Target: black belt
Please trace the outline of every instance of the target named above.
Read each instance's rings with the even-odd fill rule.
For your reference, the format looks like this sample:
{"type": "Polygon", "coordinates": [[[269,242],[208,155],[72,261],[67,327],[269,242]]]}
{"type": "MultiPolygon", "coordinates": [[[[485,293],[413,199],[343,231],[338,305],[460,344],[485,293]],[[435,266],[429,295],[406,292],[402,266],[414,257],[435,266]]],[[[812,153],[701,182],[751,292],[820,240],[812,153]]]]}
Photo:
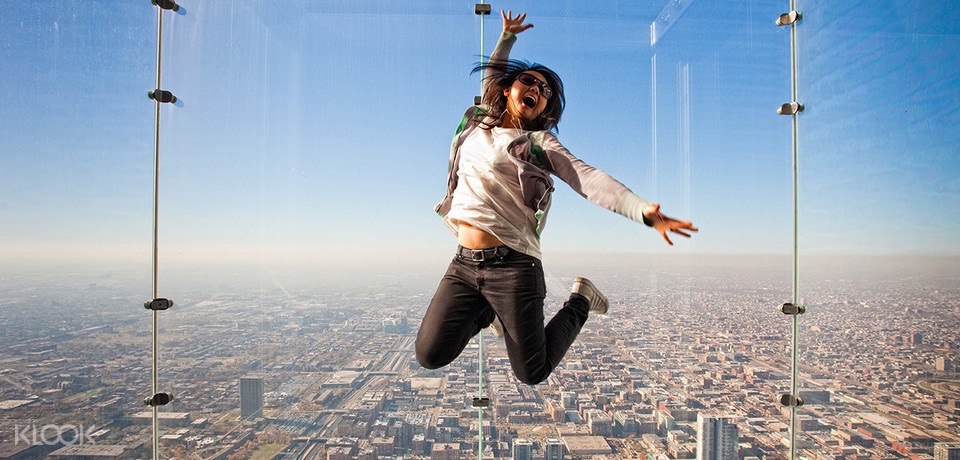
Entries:
{"type": "Polygon", "coordinates": [[[477,249],[470,249],[458,245],[457,252],[458,256],[469,260],[478,261],[482,261],[505,257],[507,255],[513,250],[506,246],[500,246],[491,248],[477,249]]]}

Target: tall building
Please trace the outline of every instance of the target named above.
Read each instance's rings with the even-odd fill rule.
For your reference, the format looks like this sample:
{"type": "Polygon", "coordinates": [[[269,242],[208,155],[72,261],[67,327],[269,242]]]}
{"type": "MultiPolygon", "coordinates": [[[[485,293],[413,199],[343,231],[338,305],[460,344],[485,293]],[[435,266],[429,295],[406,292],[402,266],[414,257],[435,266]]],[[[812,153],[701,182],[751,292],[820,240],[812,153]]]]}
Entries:
{"type": "Polygon", "coordinates": [[[919,332],[913,332],[910,337],[910,343],[914,345],[923,345],[923,333],[919,332]]]}
{"type": "Polygon", "coordinates": [[[697,413],[697,460],[737,460],[738,454],[739,433],[735,418],[726,416],[705,415],[704,413],[697,413]]]}
{"type": "Polygon", "coordinates": [[[544,444],[544,460],[562,460],[564,457],[564,445],[562,441],[555,438],[551,438],[546,440],[544,444]]]}
{"type": "Polygon", "coordinates": [[[513,460],[532,460],[533,456],[532,453],[533,449],[533,445],[532,441],[525,439],[519,438],[514,440],[513,445],[513,460]]]}
{"type": "Polygon", "coordinates": [[[960,460],[960,442],[942,442],[934,444],[934,460],[960,460]]]}
{"type": "Polygon", "coordinates": [[[935,369],[940,372],[950,372],[954,370],[953,361],[945,357],[938,357],[935,362],[935,369]]]}
{"type": "Polygon", "coordinates": [[[241,418],[246,419],[263,417],[263,379],[259,378],[241,378],[239,383],[240,391],[240,400],[241,418]]]}
{"type": "Polygon", "coordinates": [[[600,410],[590,410],[587,415],[587,423],[590,429],[591,435],[609,437],[613,435],[613,422],[611,418],[606,415],[606,413],[600,410]]]}

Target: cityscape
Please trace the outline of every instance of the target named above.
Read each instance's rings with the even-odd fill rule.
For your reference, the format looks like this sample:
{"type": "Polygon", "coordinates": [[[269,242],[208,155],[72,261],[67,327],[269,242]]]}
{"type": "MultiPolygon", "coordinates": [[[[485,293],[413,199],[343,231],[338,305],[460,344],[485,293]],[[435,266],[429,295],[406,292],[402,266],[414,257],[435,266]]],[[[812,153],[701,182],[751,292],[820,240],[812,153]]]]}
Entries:
{"type": "MultiPolygon", "coordinates": [[[[245,278],[206,273],[169,282],[175,307],[159,313],[159,390],[173,396],[158,412],[161,458],[232,459],[294,459],[625,458],[663,459],[710,458],[776,459],[789,458],[791,413],[779,400],[791,387],[792,318],[779,310],[791,297],[791,261],[777,257],[726,258],[686,256],[669,260],[608,258],[576,265],[547,264],[548,318],[564,300],[576,270],[588,266],[590,276],[612,301],[610,315],[591,317],[564,360],[546,383],[529,387],[513,377],[502,341],[486,330],[482,335],[483,363],[477,338],[450,367],[424,370],[414,360],[413,346],[419,321],[443,268],[375,273],[345,272],[316,277],[297,272],[267,271],[245,278]]],[[[920,260],[869,258],[838,264],[806,264],[800,291],[807,312],[797,317],[801,406],[796,409],[796,450],[803,459],[934,459],[960,448],[960,333],[960,260],[946,257],[920,260]]],[[[3,274],[0,282],[0,459],[148,458],[152,453],[152,410],[143,401],[152,395],[151,312],[143,309],[144,277],[115,272],[96,275],[3,274]]]]}

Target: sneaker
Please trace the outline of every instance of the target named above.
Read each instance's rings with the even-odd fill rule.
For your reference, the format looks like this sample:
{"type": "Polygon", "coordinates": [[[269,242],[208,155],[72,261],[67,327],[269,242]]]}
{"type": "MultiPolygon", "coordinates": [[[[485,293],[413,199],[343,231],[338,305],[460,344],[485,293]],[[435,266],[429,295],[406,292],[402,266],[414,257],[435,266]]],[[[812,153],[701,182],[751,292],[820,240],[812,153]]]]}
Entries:
{"type": "Polygon", "coordinates": [[[501,320],[498,316],[495,316],[493,320],[489,326],[493,332],[496,337],[501,338],[504,336],[504,328],[503,324],[501,320]]]}
{"type": "Polygon", "coordinates": [[[609,306],[608,299],[594,286],[592,282],[585,278],[581,277],[577,277],[573,283],[572,292],[585,296],[589,302],[589,311],[600,314],[606,314],[609,306]]]}

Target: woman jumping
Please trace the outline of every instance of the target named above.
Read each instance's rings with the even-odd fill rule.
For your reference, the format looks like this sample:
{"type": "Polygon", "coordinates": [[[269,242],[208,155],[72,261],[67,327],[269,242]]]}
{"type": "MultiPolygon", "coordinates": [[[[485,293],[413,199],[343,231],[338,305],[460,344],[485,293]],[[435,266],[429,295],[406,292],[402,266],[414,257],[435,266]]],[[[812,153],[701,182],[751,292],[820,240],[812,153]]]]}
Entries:
{"type": "Polygon", "coordinates": [[[578,193],[600,206],[656,229],[671,246],[670,232],[687,237],[698,230],[690,222],[673,219],[659,213],[660,205],[647,202],[612,177],[577,158],[560,143],[555,134],[565,103],[562,83],[558,75],[545,66],[508,59],[518,34],[534,26],[523,22],[527,15],[501,11],[504,29],[488,62],[474,67],[473,73],[485,70],[481,105],[469,108],[456,132],[451,148],[447,194],[435,209],[458,238],[459,246],[423,318],[416,340],[416,359],[425,368],[436,369],[447,365],[460,355],[471,338],[490,325],[504,340],[512,368],[519,381],[532,385],[544,381],[557,366],[587,320],[589,313],[606,314],[609,301],[588,279],[576,277],[568,301],[544,327],[545,283],[541,261],[540,238],[549,209],[554,175],[578,193]]]}

